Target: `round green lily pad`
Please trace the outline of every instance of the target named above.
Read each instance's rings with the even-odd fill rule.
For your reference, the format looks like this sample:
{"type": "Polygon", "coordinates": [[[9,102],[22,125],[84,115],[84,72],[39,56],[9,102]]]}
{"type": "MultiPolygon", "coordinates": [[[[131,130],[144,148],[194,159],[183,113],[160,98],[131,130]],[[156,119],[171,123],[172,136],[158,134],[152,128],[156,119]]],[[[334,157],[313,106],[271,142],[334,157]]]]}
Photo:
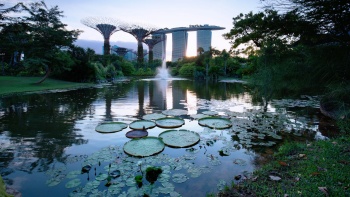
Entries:
{"type": "Polygon", "coordinates": [[[211,117],[209,115],[201,114],[192,114],[194,115],[190,115],[190,117],[197,120],[198,119],[204,118],[207,117],[211,117]]]}
{"type": "Polygon", "coordinates": [[[178,183],[182,183],[188,180],[189,178],[185,175],[187,174],[181,173],[175,173],[177,174],[173,174],[172,179],[173,182],[178,183]]]}
{"type": "Polygon", "coordinates": [[[95,128],[96,131],[102,133],[111,133],[120,131],[126,128],[127,128],[128,125],[126,123],[118,122],[110,122],[108,123],[103,123],[99,125],[95,128]]]}
{"type": "Polygon", "coordinates": [[[188,113],[188,111],[187,110],[179,109],[170,109],[162,111],[162,113],[168,116],[174,116],[187,115],[188,113]]]}
{"type": "Polygon", "coordinates": [[[132,140],[125,143],[123,149],[127,154],[140,157],[144,157],[154,155],[158,153],[162,152],[165,147],[164,143],[160,138],[156,137],[143,137],[145,138],[132,139],[132,140]]]}
{"type": "Polygon", "coordinates": [[[65,187],[68,188],[72,188],[76,187],[81,184],[81,180],[77,178],[78,179],[74,179],[66,183],[65,187]]]}
{"type": "Polygon", "coordinates": [[[129,126],[131,129],[140,130],[145,129],[149,129],[155,127],[156,125],[153,121],[147,120],[136,120],[129,124],[129,126]]]}
{"type": "Polygon", "coordinates": [[[125,137],[132,138],[139,138],[148,136],[148,132],[145,130],[132,130],[130,131],[125,134],[127,136],[125,137]]]}
{"type": "Polygon", "coordinates": [[[174,128],[182,126],[182,125],[186,123],[185,122],[183,119],[179,118],[171,117],[167,117],[169,118],[161,118],[156,120],[155,123],[158,127],[165,128],[174,128]]]}
{"type": "Polygon", "coordinates": [[[155,120],[161,118],[165,118],[166,116],[166,115],[158,113],[153,113],[151,114],[147,114],[142,117],[142,119],[147,120],[155,120]]]}
{"type": "Polygon", "coordinates": [[[202,114],[209,115],[209,116],[213,116],[218,115],[218,112],[214,111],[203,111],[202,114]]]}
{"type": "Polygon", "coordinates": [[[223,129],[230,128],[232,125],[231,121],[229,119],[217,117],[205,117],[207,118],[202,118],[198,120],[198,124],[202,126],[205,126],[210,128],[219,129],[223,129]]]}
{"type": "Polygon", "coordinates": [[[173,147],[180,147],[178,148],[188,147],[193,145],[199,142],[200,138],[199,134],[193,131],[186,130],[182,129],[178,130],[168,130],[163,132],[159,134],[159,138],[161,138],[166,145],[173,147]]]}

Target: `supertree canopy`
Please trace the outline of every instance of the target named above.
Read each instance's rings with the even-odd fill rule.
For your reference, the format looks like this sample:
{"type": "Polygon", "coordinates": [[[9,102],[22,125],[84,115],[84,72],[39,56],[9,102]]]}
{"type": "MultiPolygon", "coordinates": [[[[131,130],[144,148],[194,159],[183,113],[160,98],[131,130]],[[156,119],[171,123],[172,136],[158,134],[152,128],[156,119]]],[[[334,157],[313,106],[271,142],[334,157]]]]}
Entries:
{"type": "Polygon", "coordinates": [[[88,17],[81,20],[81,23],[96,30],[102,34],[104,38],[104,54],[110,54],[110,44],[109,39],[110,41],[110,36],[117,31],[121,30],[120,29],[120,26],[122,22],[118,20],[111,18],[102,18],[88,17]]]}
{"type": "Polygon", "coordinates": [[[144,56],[143,53],[143,47],[142,43],[147,36],[148,36],[159,29],[158,28],[146,25],[134,24],[124,24],[120,26],[120,29],[125,32],[129,33],[135,37],[137,41],[138,45],[137,54],[137,60],[139,63],[143,63],[144,56]]]}
{"type": "Polygon", "coordinates": [[[161,34],[154,34],[149,38],[144,39],[144,43],[149,47],[149,62],[150,64],[153,60],[153,48],[156,44],[165,40],[165,36],[161,34]]]}

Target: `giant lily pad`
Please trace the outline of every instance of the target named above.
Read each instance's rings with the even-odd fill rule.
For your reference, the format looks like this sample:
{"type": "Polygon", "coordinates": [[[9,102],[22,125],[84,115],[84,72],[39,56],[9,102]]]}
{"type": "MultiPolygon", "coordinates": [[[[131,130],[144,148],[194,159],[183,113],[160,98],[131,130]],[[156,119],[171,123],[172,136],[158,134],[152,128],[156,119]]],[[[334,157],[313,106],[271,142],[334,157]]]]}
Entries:
{"type": "Polygon", "coordinates": [[[152,128],[156,126],[156,125],[153,121],[147,120],[136,120],[129,124],[129,127],[132,129],[139,130],[152,128]]]}
{"type": "Polygon", "coordinates": [[[209,115],[201,114],[194,114],[189,116],[194,119],[199,119],[207,117],[211,117],[209,115]]]}
{"type": "Polygon", "coordinates": [[[183,119],[173,117],[170,117],[166,118],[161,118],[156,120],[155,122],[158,127],[165,128],[174,128],[179,127],[183,125],[185,123],[183,119]]]}
{"type": "Polygon", "coordinates": [[[148,132],[145,130],[132,130],[130,131],[125,134],[127,136],[125,137],[132,138],[139,138],[148,136],[148,132]]]}
{"type": "Polygon", "coordinates": [[[66,183],[65,187],[68,188],[72,188],[76,187],[81,184],[81,183],[80,179],[74,179],[66,183]]]}
{"type": "Polygon", "coordinates": [[[159,134],[159,137],[162,138],[163,141],[166,145],[174,147],[188,147],[193,145],[197,143],[200,139],[200,137],[198,133],[192,131],[186,130],[180,129],[182,130],[168,130],[163,132],[159,134]]]}
{"type": "Polygon", "coordinates": [[[207,118],[202,118],[198,120],[198,124],[202,126],[205,126],[210,128],[219,129],[223,129],[230,128],[232,125],[231,121],[229,119],[217,117],[205,117],[207,118]]]}
{"type": "Polygon", "coordinates": [[[176,116],[187,115],[188,111],[187,110],[179,109],[170,109],[162,111],[163,114],[170,116],[176,116]]]}
{"type": "Polygon", "coordinates": [[[144,137],[146,138],[133,139],[130,141],[125,143],[123,148],[126,153],[130,155],[136,156],[143,157],[154,155],[158,153],[162,152],[165,146],[164,142],[159,138],[155,137],[144,137]]]}
{"type": "Polygon", "coordinates": [[[218,115],[218,112],[214,111],[205,111],[203,112],[202,113],[202,114],[209,115],[209,116],[213,116],[218,115]]]}
{"type": "Polygon", "coordinates": [[[153,113],[151,114],[147,114],[142,117],[142,119],[147,120],[155,120],[161,118],[165,118],[166,116],[166,115],[158,113],[153,113]]]}
{"type": "Polygon", "coordinates": [[[108,123],[103,123],[99,125],[95,128],[96,131],[102,133],[111,133],[120,131],[126,128],[127,128],[128,125],[126,123],[118,122],[110,122],[108,123]]]}

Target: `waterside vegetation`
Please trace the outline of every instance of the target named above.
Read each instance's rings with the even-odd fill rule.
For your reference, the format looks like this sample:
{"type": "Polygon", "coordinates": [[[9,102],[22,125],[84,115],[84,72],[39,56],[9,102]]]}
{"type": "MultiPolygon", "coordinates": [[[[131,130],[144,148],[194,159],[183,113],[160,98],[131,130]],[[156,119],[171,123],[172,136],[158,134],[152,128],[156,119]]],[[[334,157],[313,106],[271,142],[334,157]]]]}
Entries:
{"type": "Polygon", "coordinates": [[[348,177],[350,176],[350,159],[350,141],[349,137],[340,137],[335,139],[303,143],[290,142],[281,146],[276,154],[275,154],[263,165],[261,169],[257,170],[249,177],[243,177],[241,182],[237,183],[232,182],[231,185],[226,186],[225,190],[220,192],[217,196],[223,197],[232,196],[350,196],[350,181],[348,177]]]}
{"type": "MultiPolygon", "coordinates": [[[[276,97],[306,94],[319,94],[324,95],[321,101],[321,112],[337,120],[340,131],[340,137],[323,141],[300,143],[294,142],[281,146],[265,165],[250,177],[246,177],[240,183],[227,186],[227,190],[220,193],[219,196],[321,196],[349,196],[349,172],[350,99],[348,95],[350,84],[350,6],[349,2],[338,0],[334,1],[290,0],[275,1],[263,0],[266,9],[257,13],[241,14],[233,18],[233,28],[223,36],[233,44],[230,51],[212,49],[205,51],[199,47],[197,57],[187,57],[175,62],[166,62],[172,76],[188,77],[197,80],[211,80],[216,81],[223,77],[243,78],[250,82],[256,94],[255,99],[264,104],[276,97]]],[[[0,10],[0,44],[2,75],[13,76],[22,76],[21,80],[12,80],[19,78],[1,77],[0,93],[9,93],[14,90],[19,91],[30,91],[61,87],[63,82],[48,80],[48,77],[75,82],[101,82],[112,81],[123,76],[154,76],[162,61],[155,61],[141,64],[134,61],[128,61],[118,55],[97,55],[92,49],[85,49],[72,45],[81,32],[77,30],[69,31],[65,29],[66,25],[61,23],[62,12],[56,7],[48,9],[43,1],[25,6],[20,3],[13,7],[0,10]],[[16,18],[10,17],[12,12],[28,12],[29,16],[16,18]],[[41,78],[24,78],[24,77],[45,76],[41,78]],[[56,39],[49,39],[52,34],[56,39]],[[25,89],[15,88],[16,85],[25,89]]],[[[69,83],[68,87],[78,85],[69,83]]]]}

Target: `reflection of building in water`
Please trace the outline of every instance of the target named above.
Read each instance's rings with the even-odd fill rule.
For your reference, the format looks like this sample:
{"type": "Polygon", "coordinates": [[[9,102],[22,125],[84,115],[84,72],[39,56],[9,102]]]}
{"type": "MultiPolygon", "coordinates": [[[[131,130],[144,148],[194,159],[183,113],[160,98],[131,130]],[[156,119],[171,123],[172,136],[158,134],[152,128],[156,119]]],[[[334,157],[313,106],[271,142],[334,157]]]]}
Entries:
{"type": "Polygon", "coordinates": [[[166,95],[166,91],[168,82],[167,80],[159,80],[155,81],[152,81],[151,80],[149,89],[150,93],[150,105],[151,107],[159,110],[163,110],[167,109],[166,95]]]}
{"type": "Polygon", "coordinates": [[[150,81],[149,91],[150,89],[150,106],[154,109],[162,110],[171,109],[185,109],[186,105],[186,90],[181,90],[179,86],[174,85],[175,81],[161,80],[150,81]]]}
{"type": "Polygon", "coordinates": [[[173,86],[175,86],[172,91],[173,97],[173,108],[178,109],[185,109],[187,100],[186,95],[187,92],[186,89],[181,89],[178,85],[177,87],[175,83],[173,86]]]}

